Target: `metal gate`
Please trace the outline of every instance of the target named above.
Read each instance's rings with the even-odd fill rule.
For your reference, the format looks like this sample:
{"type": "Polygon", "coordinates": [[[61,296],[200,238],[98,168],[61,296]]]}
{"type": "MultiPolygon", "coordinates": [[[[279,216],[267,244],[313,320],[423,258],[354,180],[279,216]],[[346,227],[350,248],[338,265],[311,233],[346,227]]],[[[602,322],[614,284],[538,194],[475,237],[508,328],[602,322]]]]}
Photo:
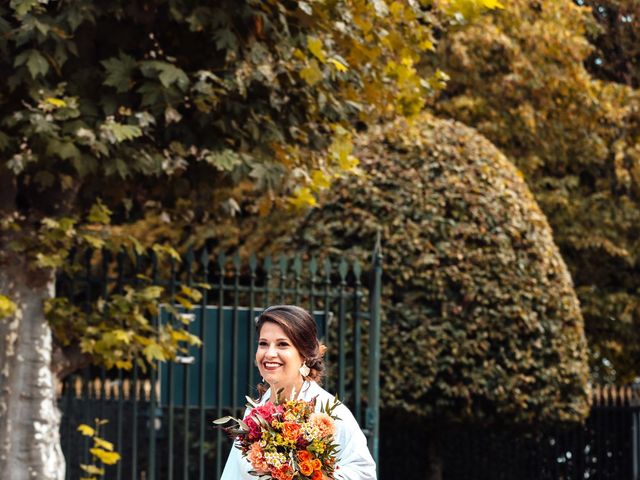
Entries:
{"type": "MultiPolygon", "coordinates": [[[[104,478],[158,480],[219,478],[231,444],[222,431],[212,427],[211,420],[226,415],[242,415],[246,395],[255,395],[254,387],[258,377],[252,361],[255,344],[254,318],[267,305],[289,303],[305,307],[314,314],[322,341],[327,345],[325,389],[338,395],[351,410],[365,432],[374,458],[378,460],[379,407],[381,257],[377,247],[366,270],[356,261],[324,259],[320,262],[313,258],[304,261],[300,256],[258,259],[252,255],[246,263],[237,256],[230,259],[221,254],[213,260],[206,250],[197,256],[191,251],[179,262],[171,258],[163,264],[153,254],[141,255],[122,252],[113,260],[107,251],[83,253],[83,274],[60,279],[58,293],[88,306],[99,297],[108,300],[109,295],[122,290],[124,285],[141,286],[145,283],[164,286],[166,292],[178,292],[182,285],[201,290],[202,298],[198,305],[180,313],[190,317],[189,331],[199,336],[203,343],[202,348],[193,348],[176,362],[161,364],[158,369],[144,374],[135,367],[130,371],[89,370],[66,380],[60,393],[60,406],[63,413],[61,432],[63,450],[67,461],[67,479],[81,478],[79,464],[88,462],[88,441],[75,430],[79,423],[91,423],[95,417],[109,420],[102,435],[114,445],[123,458],[116,466],[107,466],[104,478]]],[[[154,322],[171,321],[165,310],[154,322]]]]}

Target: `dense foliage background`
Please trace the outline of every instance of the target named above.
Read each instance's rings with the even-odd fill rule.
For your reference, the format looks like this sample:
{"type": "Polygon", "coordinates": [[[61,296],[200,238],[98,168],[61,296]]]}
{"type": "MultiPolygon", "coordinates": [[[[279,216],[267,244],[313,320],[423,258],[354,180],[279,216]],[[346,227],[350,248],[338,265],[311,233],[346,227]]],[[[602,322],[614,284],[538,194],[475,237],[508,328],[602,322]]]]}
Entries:
{"type": "Polygon", "coordinates": [[[639,98],[630,76],[628,84],[616,83],[613,72],[624,73],[618,66],[622,61],[629,72],[636,72],[632,41],[638,17],[632,15],[631,2],[593,2],[595,19],[590,8],[579,7],[569,1],[546,1],[532,2],[515,0],[509,3],[510,15],[486,15],[468,28],[446,34],[439,43],[438,60],[450,76],[446,91],[433,105],[438,114],[456,119],[476,128],[499,148],[520,169],[552,227],[555,239],[572,275],[580,301],[590,347],[590,356],[593,379],[598,382],[630,382],[638,375],[640,326],[637,265],[640,245],[638,241],[640,152],[637,147],[639,135],[639,98]],[[627,13],[631,14],[629,22],[621,20],[627,13]],[[596,41],[596,50],[588,40],[596,41]],[[603,28],[596,19],[606,23],[603,28]],[[590,69],[602,79],[594,77],[590,69]]]}

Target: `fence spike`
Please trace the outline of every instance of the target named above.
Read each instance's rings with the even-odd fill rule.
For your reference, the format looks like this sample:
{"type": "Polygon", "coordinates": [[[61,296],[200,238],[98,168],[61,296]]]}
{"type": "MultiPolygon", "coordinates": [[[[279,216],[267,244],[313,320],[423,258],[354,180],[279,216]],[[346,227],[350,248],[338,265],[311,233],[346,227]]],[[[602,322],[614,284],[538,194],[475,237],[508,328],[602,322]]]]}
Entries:
{"type": "Polygon", "coordinates": [[[129,379],[125,379],[121,387],[121,390],[123,394],[123,398],[124,400],[128,400],[132,397],[130,396],[131,390],[131,382],[129,379]]]}
{"type": "Polygon", "coordinates": [[[296,277],[299,277],[302,271],[302,260],[299,254],[297,254],[294,259],[293,266],[293,270],[296,275],[296,277]]]}
{"type": "Polygon", "coordinates": [[[362,272],[362,268],[360,262],[356,259],[354,262],[353,266],[353,270],[355,277],[356,283],[360,283],[360,279],[362,272]]]}
{"type": "Polygon", "coordinates": [[[250,256],[249,260],[249,264],[250,270],[252,275],[255,274],[257,267],[257,258],[254,252],[250,256]]]}
{"type": "Polygon", "coordinates": [[[144,394],[143,400],[148,401],[149,401],[151,397],[151,383],[149,379],[145,380],[142,386],[144,394]]]}
{"type": "Polygon", "coordinates": [[[240,274],[239,273],[241,266],[241,258],[239,253],[236,253],[233,257],[233,264],[236,271],[236,274],[240,274]]]}
{"type": "Polygon", "coordinates": [[[331,260],[328,258],[326,258],[324,262],[324,271],[327,281],[329,281],[331,273],[332,267],[331,260]]]}
{"type": "Polygon", "coordinates": [[[102,383],[100,379],[96,377],[92,383],[93,391],[93,398],[97,399],[101,399],[102,389],[101,390],[102,384],[102,383]]]}
{"type": "Polygon", "coordinates": [[[222,252],[221,251],[218,255],[217,260],[218,266],[221,272],[224,272],[224,268],[226,261],[226,257],[224,253],[222,252]]]}
{"type": "Polygon", "coordinates": [[[263,264],[263,266],[268,276],[269,275],[270,275],[273,265],[272,264],[272,259],[270,255],[269,255],[264,259],[263,264]]]}
{"type": "Polygon", "coordinates": [[[209,259],[209,255],[208,248],[204,247],[201,253],[200,258],[200,262],[204,270],[204,271],[208,271],[209,259]]]}
{"type": "Polygon", "coordinates": [[[341,282],[345,282],[348,270],[348,266],[347,261],[343,258],[342,258],[339,264],[339,268],[338,268],[340,276],[341,282]]]}
{"type": "Polygon", "coordinates": [[[190,246],[185,257],[185,260],[190,270],[191,266],[195,261],[195,255],[192,246],[190,246]]]}
{"type": "Polygon", "coordinates": [[[318,268],[317,260],[315,256],[315,254],[311,259],[309,263],[309,270],[313,279],[317,274],[318,268]]]}
{"type": "Polygon", "coordinates": [[[279,265],[280,275],[282,276],[286,275],[287,265],[287,259],[285,255],[281,254],[279,257],[279,265]]]}
{"type": "Polygon", "coordinates": [[[75,396],[76,399],[80,399],[82,395],[83,386],[81,377],[76,377],[73,387],[74,392],[75,396]]]}

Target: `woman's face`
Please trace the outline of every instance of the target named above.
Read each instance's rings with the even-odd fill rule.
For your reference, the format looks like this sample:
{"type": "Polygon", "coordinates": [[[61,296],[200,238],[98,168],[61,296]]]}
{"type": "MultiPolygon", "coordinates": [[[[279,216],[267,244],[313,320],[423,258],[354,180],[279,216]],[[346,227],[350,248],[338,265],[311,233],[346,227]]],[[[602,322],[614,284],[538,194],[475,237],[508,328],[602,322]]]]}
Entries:
{"type": "Polygon", "coordinates": [[[258,347],[256,353],[256,361],[260,373],[266,382],[275,387],[288,389],[296,384],[301,377],[299,369],[303,363],[303,359],[298,351],[280,326],[273,322],[268,321],[263,324],[259,334],[258,347]]]}

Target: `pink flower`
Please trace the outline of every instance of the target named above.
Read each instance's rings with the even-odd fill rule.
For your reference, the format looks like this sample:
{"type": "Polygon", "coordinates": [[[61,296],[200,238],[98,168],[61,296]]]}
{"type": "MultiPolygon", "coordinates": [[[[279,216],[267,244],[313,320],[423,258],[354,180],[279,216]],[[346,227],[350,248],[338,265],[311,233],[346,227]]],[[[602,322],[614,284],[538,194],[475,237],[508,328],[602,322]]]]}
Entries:
{"type": "Polygon", "coordinates": [[[313,413],[310,417],[310,422],[319,429],[321,437],[324,437],[335,434],[335,425],[333,420],[328,414],[319,412],[321,413],[313,413]]]}
{"type": "Polygon", "coordinates": [[[268,472],[268,466],[264,458],[263,452],[259,444],[257,442],[252,444],[248,453],[247,457],[251,463],[255,471],[262,472],[268,472]]]}
{"type": "Polygon", "coordinates": [[[274,419],[274,415],[281,414],[283,410],[282,406],[275,406],[272,402],[268,402],[264,405],[253,408],[250,412],[244,419],[244,421],[249,428],[249,432],[248,436],[249,440],[254,441],[260,439],[262,434],[260,424],[254,419],[258,416],[262,418],[271,424],[274,419]]]}

